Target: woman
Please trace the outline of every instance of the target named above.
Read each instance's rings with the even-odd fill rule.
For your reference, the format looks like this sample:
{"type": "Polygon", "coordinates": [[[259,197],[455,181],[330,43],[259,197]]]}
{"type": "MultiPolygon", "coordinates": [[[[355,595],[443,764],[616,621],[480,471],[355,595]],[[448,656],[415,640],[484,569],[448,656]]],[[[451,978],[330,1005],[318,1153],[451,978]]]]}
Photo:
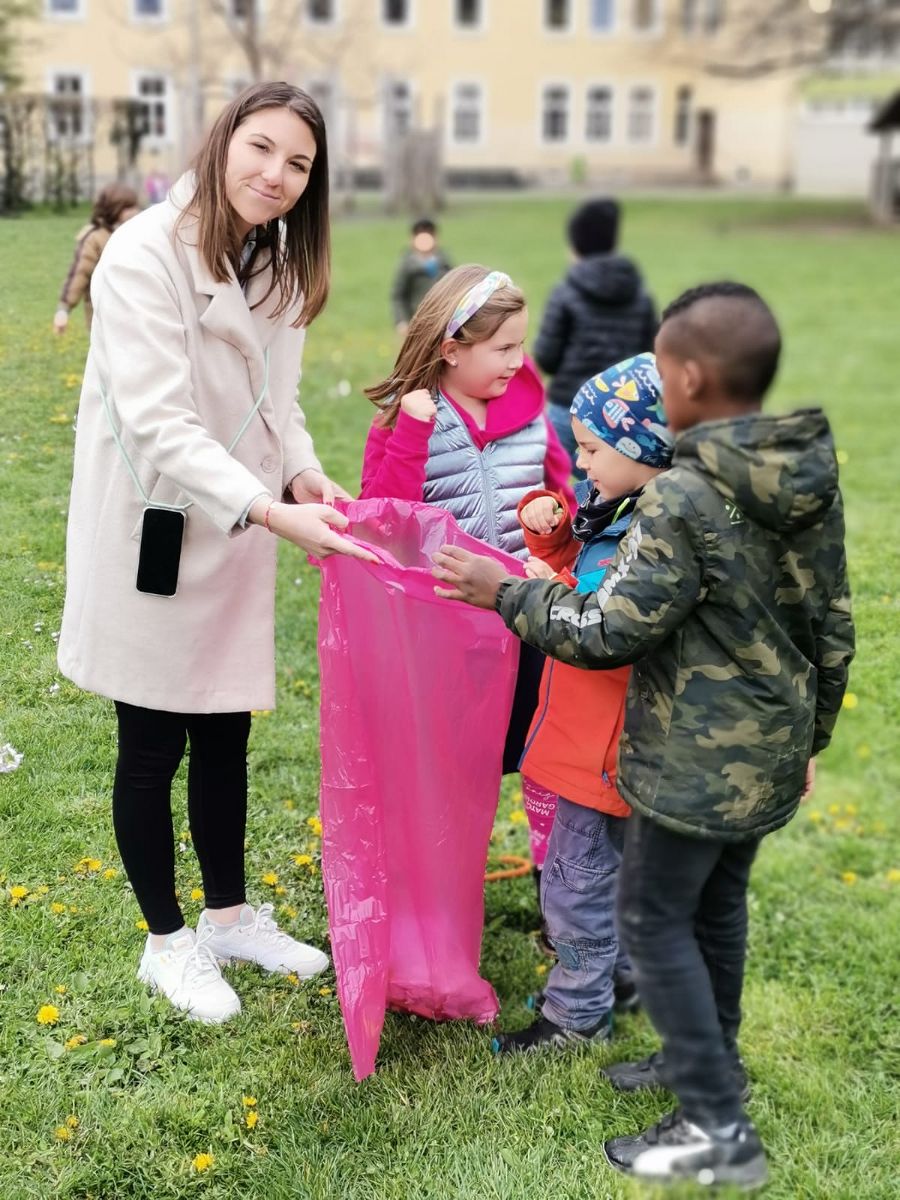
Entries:
{"type": "Polygon", "coordinates": [[[339,534],[347,520],[330,507],[336,488],[323,473],[295,399],[305,327],[324,306],[329,286],[328,167],[322,114],[306,93],[285,84],[260,84],[246,90],[220,115],[197,159],[196,172],[178,181],[166,201],[142,213],[112,237],[94,279],[95,318],[79,413],[67,546],[68,583],[59,648],[60,668],[77,685],[116,701],[119,751],[113,795],[114,828],[123,862],[149,929],[138,976],[194,1018],[217,1023],[240,1011],[240,1001],[221,974],[219,961],[239,959],[308,978],[328,965],[326,956],[279,931],[268,904],[254,912],[243,891],[249,711],[274,706],[274,596],[277,535],[320,557],[334,552],[370,557],[339,534]],[[187,928],[175,896],[170,784],[190,740],[189,816],[207,904],[195,931],[187,928]]]}
{"type": "Polygon", "coordinates": [[[92,318],[90,290],[91,279],[102,253],[115,229],[141,211],[135,190],[121,183],[112,183],[103,188],[97,196],[89,223],[77,232],[75,253],[61,293],[53,324],[54,331],[58,334],[64,333],[68,327],[69,311],[83,299],[86,324],[90,333],[92,318]]]}

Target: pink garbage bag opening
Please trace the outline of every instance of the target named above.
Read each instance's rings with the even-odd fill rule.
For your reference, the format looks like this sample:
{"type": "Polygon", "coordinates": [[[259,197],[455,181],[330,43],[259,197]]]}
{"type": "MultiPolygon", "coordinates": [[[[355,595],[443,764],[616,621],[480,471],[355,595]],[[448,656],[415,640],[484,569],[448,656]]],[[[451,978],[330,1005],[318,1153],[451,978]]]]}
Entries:
{"type": "Polygon", "coordinates": [[[386,1009],[396,1009],[438,1019],[492,1020],[500,1008],[492,986],[479,975],[483,912],[483,877],[501,777],[502,755],[518,664],[518,643],[495,614],[435,597],[431,554],[446,542],[500,559],[512,574],[523,574],[520,562],[464,534],[446,512],[426,505],[389,499],[353,502],[343,508],[351,522],[348,532],[384,559],[378,566],[338,555],[323,559],[319,630],[321,681],[321,813],[323,825],[323,876],[338,990],[356,1080],[373,1072],[386,1009]]]}

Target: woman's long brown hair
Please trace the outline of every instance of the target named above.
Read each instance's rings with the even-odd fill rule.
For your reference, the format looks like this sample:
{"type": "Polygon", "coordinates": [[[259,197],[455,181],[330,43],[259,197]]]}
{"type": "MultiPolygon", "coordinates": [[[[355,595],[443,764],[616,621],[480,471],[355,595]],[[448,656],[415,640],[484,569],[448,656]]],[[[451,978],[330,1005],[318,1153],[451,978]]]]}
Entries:
{"type": "Polygon", "coordinates": [[[330,253],[329,180],[326,132],[322,113],[312,98],[300,89],[283,82],[253,84],[238,95],[219,116],[195,161],[196,188],[186,210],[199,217],[199,250],[214,279],[226,283],[231,276],[229,269],[239,263],[242,244],[234,211],[225,193],[225,178],[228,150],[234,132],[255,112],[279,107],[290,110],[309,127],[317,147],[308,185],[295,205],[275,223],[271,223],[259,240],[271,253],[272,285],[260,304],[278,288],[281,296],[272,317],[279,317],[302,298],[302,306],[294,326],[308,325],[326,304],[330,283],[331,264],[330,253]]]}
{"type": "Polygon", "coordinates": [[[91,225],[111,231],[117,227],[124,211],[130,208],[140,208],[140,203],[136,191],[129,186],[117,182],[106,185],[98,194],[94,204],[90,221],[91,225]]]}
{"type": "MultiPolygon", "coordinates": [[[[446,329],[459,303],[468,290],[487,276],[491,269],[477,264],[466,264],[451,270],[427,292],[411,320],[392,372],[380,383],[364,389],[364,393],[380,410],[382,423],[390,428],[395,424],[402,395],[418,389],[436,390],[444,365],[441,347],[446,337],[446,329]]],[[[460,345],[469,345],[490,339],[506,319],[522,310],[526,303],[523,293],[513,283],[499,287],[453,336],[460,345]]]]}

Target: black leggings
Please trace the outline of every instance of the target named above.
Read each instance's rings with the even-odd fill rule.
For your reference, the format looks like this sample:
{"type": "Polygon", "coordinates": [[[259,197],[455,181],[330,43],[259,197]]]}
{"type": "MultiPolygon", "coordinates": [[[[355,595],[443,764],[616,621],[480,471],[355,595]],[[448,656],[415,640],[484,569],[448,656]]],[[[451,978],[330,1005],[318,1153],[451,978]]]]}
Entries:
{"type": "Polygon", "coordinates": [[[185,923],[175,893],[175,855],[170,786],[190,741],[187,793],[190,830],[201,870],[206,907],[214,909],[240,904],[245,900],[244,851],[247,799],[247,746],[251,721],[249,712],[202,714],[178,714],[142,708],[116,701],[119,749],[113,793],[113,823],[120,855],[141,910],[152,933],[164,935],[181,928],[185,923]]]}

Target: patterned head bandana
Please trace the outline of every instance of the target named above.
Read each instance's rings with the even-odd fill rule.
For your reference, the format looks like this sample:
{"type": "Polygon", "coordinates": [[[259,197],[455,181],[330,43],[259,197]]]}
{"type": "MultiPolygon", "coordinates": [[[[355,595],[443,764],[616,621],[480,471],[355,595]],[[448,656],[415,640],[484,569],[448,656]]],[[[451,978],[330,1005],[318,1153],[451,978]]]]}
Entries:
{"type": "Polygon", "coordinates": [[[487,301],[495,291],[504,286],[511,286],[512,280],[504,272],[492,271],[485,278],[468,289],[457,305],[445,331],[445,337],[452,337],[487,301]]]}
{"type": "Polygon", "coordinates": [[[570,410],[594,435],[628,458],[652,467],[667,467],[672,462],[673,438],[667,424],[661,398],[661,384],[653,353],[643,353],[613,366],[585,382],[576,394],[570,410]]]}

